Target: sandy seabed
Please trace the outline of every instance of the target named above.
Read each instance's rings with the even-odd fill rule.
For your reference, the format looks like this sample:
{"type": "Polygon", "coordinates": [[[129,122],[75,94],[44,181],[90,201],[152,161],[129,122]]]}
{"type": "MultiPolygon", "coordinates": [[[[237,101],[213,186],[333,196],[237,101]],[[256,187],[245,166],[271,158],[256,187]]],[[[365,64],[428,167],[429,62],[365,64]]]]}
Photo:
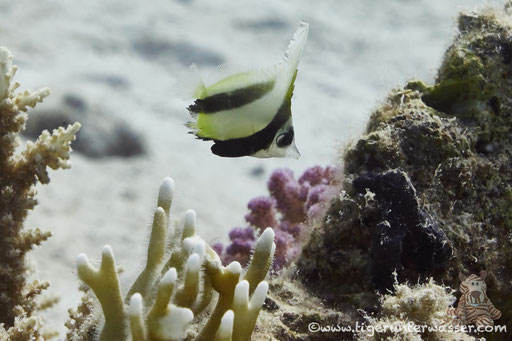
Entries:
{"type": "Polygon", "coordinates": [[[458,12],[482,3],[478,0],[362,1],[216,1],[151,1],[91,0],[86,2],[17,0],[0,2],[0,43],[11,50],[19,69],[16,79],[26,88],[50,87],[53,94],[29,114],[33,119],[48,112],[70,110],[63,103],[70,98],[77,99],[81,110],[69,117],[83,122],[82,133],[88,133],[87,143],[101,149],[118,125],[123,125],[143,142],[145,153],[130,157],[87,155],[83,151],[72,154],[73,168],[66,171],[50,172],[51,185],[38,187],[39,205],[30,214],[26,226],[53,230],[54,236],[32,254],[31,260],[37,268],[35,277],[52,281],[48,294],[61,296],[61,302],[46,315],[50,323],[63,334],[67,308],[76,306],[79,299],[78,282],[74,266],[75,257],[82,252],[94,259],[99,259],[102,245],[112,245],[118,263],[125,269],[122,280],[127,285],[142,265],[149,226],[159,184],[165,176],[172,176],[177,184],[173,210],[177,215],[189,208],[197,210],[199,232],[207,242],[226,241],[229,228],[243,225],[247,202],[254,196],[266,194],[266,179],[275,167],[288,167],[298,175],[308,166],[332,164],[337,158],[338,150],[360,134],[371,110],[394,87],[413,77],[431,82],[445,50],[455,33],[455,19],[458,12]],[[172,95],[176,78],[193,62],[206,72],[223,63],[252,66],[270,65],[280,60],[293,33],[303,19],[310,23],[309,38],[300,64],[292,106],[297,145],[302,155],[299,160],[288,159],[220,158],[210,153],[210,143],[195,140],[184,125],[188,121],[187,103],[172,95]]]}

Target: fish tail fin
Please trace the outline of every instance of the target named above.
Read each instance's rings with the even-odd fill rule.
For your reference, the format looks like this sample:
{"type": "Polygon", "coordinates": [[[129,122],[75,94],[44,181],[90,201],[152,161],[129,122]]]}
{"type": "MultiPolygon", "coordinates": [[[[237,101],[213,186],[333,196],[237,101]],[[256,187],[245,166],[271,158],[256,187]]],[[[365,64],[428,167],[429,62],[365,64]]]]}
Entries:
{"type": "Polygon", "coordinates": [[[197,130],[197,122],[195,121],[190,121],[185,124],[186,127],[192,130],[192,132],[196,132],[194,131],[197,130]]]}
{"type": "Polygon", "coordinates": [[[191,134],[195,135],[197,139],[199,137],[198,134],[198,129],[197,122],[195,121],[190,121],[185,124],[185,126],[189,129],[190,129],[188,133],[191,134]]]}
{"type": "Polygon", "coordinates": [[[204,91],[206,88],[205,83],[201,74],[198,68],[195,64],[192,64],[179,78],[176,85],[175,90],[176,95],[180,98],[184,100],[188,100],[193,99],[202,98],[204,91]]]}
{"type": "Polygon", "coordinates": [[[194,103],[188,106],[187,109],[188,110],[190,115],[193,119],[197,119],[199,112],[199,108],[195,101],[194,103]]]}
{"type": "Polygon", "coordinates": [[[196,121],[190,121],[186,123],[185,126],[190,129],[188,133],[191,134],[195,135],[196,139],[201,139],[199,140],[207,141],[212,140],[212,138],[204,136],[199,132],[199,129],[196,121]]]}
{"type": "Polygon", "coordinates": [[[284,56],[282,62],[288,64],[291,70],[295,71],[297,67],[305,45],[307,40],[309,24],[303,20],[297,30],[294,34],[287,48],[284,56]]]}

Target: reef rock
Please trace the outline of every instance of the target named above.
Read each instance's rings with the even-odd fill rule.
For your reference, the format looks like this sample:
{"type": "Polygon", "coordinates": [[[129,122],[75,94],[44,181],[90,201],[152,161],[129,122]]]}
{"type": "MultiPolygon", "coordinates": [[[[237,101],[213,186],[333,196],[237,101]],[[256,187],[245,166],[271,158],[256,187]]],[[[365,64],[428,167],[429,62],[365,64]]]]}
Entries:
{"type": "Polygon", "coordinates": [[[459,271],[469,273],[488,272],[487,284],[489,297],[504,314],[497,324],[504,324],[512,328],[512,148],[512,30],[510,13],[508,7],[504,11],[488,10],[461,14],[458,20],[459,33],[446,53],[433,86],[416,80],[408,82],[404,88],[394,90],[383,104],[372,114],[364,135],[344,152],[344,190],[332,204],[321,228],[314,230],[298,261],[295,275],[311,293],[322,298],[329,306],[336,307],[351,303],[354,308],[375,309],[377,293],[393,289],[392,272],[396,270],[398,281],[423,282],[429,277],[452,288],[457,288],[459,271]]]}

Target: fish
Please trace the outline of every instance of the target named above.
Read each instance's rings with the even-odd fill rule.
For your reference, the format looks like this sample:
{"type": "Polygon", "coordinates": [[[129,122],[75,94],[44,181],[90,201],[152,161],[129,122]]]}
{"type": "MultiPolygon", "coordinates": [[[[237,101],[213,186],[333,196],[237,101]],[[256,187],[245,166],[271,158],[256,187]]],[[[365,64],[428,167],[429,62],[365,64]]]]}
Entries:
{"type": "Polygon", "coordinates": [[[299,158],[300,154],[295,143],[295,135],[292,117],[291,104],[299,63],[307,38],[309,25],[306,21],[302,21],[289,44],[283,58],[277,63],[269,67],[248,69],[244,69],[222,65],[218,67],[214,74],[213,80],[206,82],[195,64],[191,65],[185,78],[180,81],[180,85],[177,92],[182,99],[195,99],[187,108],[193,120],[186,124],[197,138],[206,141],[213,141],[210,152],[221,157],[239,157],[248,156],[260,158],[281,157],[299,158]]]}

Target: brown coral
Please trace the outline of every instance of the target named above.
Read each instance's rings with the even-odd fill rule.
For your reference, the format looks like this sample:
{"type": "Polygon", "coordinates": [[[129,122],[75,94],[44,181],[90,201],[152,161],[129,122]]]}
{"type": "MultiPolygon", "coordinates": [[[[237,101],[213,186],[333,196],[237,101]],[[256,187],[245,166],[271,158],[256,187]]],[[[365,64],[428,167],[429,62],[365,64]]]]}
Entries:
{"type": "Polygon", "coordinates": [[[38,183],[47,184],[49,180],[46,167],[54,169],[71,167],[69,160],[70,146],[80,126],[77,122],[69,127],[54,130],[52,134],[45,130],[35,143],[27,142],[26,148],[18,153],[16,149],[20,143],[18,135],[24,128],[27,118],[26,111],[48,96],[50,90],[46,88],[35,91],[14,92],[20,85],[13,80],[17,67],[12,65],[12,55],[6,48],[0,48],[0,339],[17,340],[27,340],[29,336],[37,340],[41,339],[40,329],[41,321],[34,313],[38,308],[36,297],[48,286],[48,282],[35,281],[28,283],[27,278],[30,271],[25,258],[27,252],[50,237],[51,233],[39,229],[25,230],[23,224],[27,214],[36,205],[34,184],[38,183]]]}

